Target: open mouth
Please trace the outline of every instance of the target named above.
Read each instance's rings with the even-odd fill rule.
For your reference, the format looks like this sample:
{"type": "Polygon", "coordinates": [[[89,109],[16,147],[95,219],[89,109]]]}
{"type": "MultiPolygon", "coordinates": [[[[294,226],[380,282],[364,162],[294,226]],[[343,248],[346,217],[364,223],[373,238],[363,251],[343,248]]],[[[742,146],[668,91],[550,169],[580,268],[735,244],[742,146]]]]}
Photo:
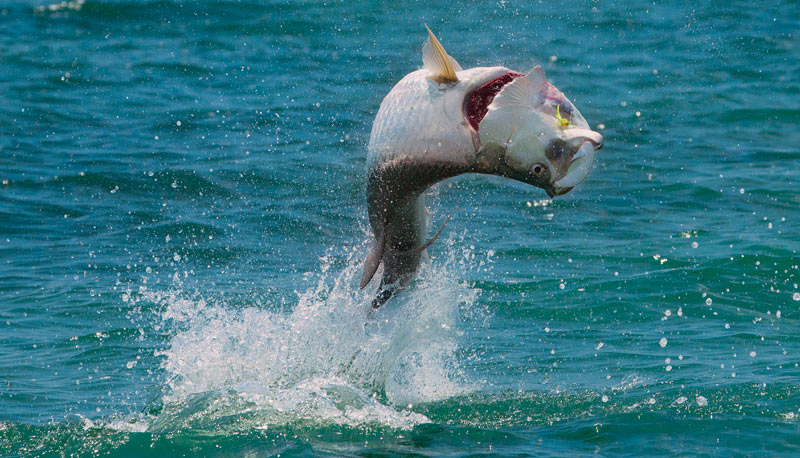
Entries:
{"type": "Polygon", "coordinates": [[[580,147],[572,158],[566,174],[560,179],[553,184],[557,188],[572,188],[584,180],[588,175],[593,165],[596,151],[594,144],[586,140],[580,147]]]}
{"type": "Polygon", "coordinates": [[[553,183],[552,190],[547,192],[551,197],[565,194],[587,177],[591,170],[595,159],[596,151],[603,147],[604,141],[603,137],[599,133],[585,129],[571,129],[567,131],[566,142],[573,148],[577,148],[570,159],[570,163],[564,175],[558,180],[553,183]]]}

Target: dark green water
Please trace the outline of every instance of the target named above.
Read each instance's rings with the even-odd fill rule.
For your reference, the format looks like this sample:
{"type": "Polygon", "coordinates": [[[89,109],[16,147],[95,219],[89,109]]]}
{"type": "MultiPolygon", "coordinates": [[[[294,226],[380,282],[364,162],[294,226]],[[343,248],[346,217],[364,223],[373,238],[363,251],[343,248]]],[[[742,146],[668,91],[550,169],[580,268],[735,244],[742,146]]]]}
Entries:
{"type": "Polygon", "coordinates": [[[798,2],[610,3],[444,2],[145,2],[89,0],[41,9],[43,1],[0,4],[0,455],[13,456],[396,456],[698,456],[797,456],[800,452],[800,55],[798,2]],[[376,286],[358,292],[360,268],[370,242],[365,203],[365,155],[371,122],[384,95],[402,76],[420,66],[425,22],[464,67],[502,64],[522,71],[540,63],[551,81],[572,99],[592,126],[601,125],[606,142],[588,179],[568,195],[550,202],[540,190],[490,177],[464,176],[440,185],[429,197],[434,224],[459,207],[413,286],[367,321],[364,313],[376,286]]]}

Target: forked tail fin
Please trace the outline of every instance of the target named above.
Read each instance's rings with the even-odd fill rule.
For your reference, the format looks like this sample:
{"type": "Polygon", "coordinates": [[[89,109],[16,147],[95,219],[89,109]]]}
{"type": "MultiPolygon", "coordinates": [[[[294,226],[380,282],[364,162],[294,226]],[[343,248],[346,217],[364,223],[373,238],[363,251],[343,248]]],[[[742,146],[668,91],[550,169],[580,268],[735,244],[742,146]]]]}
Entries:
{"type": "Polygon", "coordinates": [[[360,287],[362,289],[370,282],[382,261],[385,243],[385,239],[382,234],[375,242],[373,247],[365,260],[364,267],[360,287]]]}
{"type": "MultiPolygon", "coordinates": [[[[454,209],[446,218],[435,235],[426,242],[418,247],[413,248],[406,250],[396,250],[390,247],[385,247],[385,240],[383,236],[378,240],[365,261],[365,265],[361,288],[364,288],[369,282],[381,261],[385,250],[391,250],[392,252],[404,255],[413,255],[422,253],[432,244],[436,241],[451,218],[459,209],[454,209]]],[[[384,284],[385,278],[383,279],[376,295],[372,302],[372,310],[377,309],[390,299],[393,295],[404,287],[413,277],[413,272],[409,277],[388,285],[384,284]]]]}

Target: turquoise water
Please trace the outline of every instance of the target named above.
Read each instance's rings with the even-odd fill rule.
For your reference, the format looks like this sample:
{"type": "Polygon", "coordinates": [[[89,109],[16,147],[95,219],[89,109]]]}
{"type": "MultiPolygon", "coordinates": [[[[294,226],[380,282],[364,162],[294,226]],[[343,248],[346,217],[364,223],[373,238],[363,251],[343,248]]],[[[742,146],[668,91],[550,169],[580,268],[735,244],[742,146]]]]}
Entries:
{"type": "Polygon", "coordinates": [[[0,4],[0,455],[11,456],[310,456],[584,456],[797,456],[800,452],[800,59],[797,2],[683,4],[520,3],[391,2],[147,2],[86,0],[48,6],[41,1],[0,4]],[[464,67],[501,64],[523,70],[540,63],[550,79],[606,137],[591,176],[571,193],[550,202],[541,190],[497,178],[466,176],[444,182],[429,196],[433,225],[459,207],[413,285],[367,321],[365,312],[376,285],[358,291],[359,270],[370,243],[365,200],[365,155],[371,122],[383,97],[397,80],[420,65],[425,22],[464,67]]]}

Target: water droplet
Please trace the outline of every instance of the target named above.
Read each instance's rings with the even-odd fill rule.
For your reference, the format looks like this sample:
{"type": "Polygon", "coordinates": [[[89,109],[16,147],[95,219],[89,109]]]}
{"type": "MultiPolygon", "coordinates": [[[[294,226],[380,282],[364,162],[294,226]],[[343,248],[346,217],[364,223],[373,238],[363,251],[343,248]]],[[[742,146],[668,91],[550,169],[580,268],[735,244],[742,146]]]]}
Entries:
{"type": "Polygon", "coordinates": [[[608,396],[604,395],[601,397],[601,401],[604,403],[607,403],[609,399],[608,396]]]}
{"type": "Polygon", "coordinates": [[[794,292],[792,296],[792,299],[795,301],[800,301],[800,292],[794,292]]]}
{"type": "Polygon", "coordinates": [[[698,248],[699,245],[698,242],[694,241],[693,243],[692,241],[691,247],[695,249],[698,248]]]}
{"type": "Polygon", "coordinates": [[[667,346],[668,342],[668,340],[667,339],[662,337],[659,342],[660,348],[661,346],[663,348],[667,346]]]}
{"type": "Polygon", "coordinates": [[[710,297],[706,299],[705,304],[709,306],[712,305],[712,301],[713,302],[711,298],[710,297]]]}

